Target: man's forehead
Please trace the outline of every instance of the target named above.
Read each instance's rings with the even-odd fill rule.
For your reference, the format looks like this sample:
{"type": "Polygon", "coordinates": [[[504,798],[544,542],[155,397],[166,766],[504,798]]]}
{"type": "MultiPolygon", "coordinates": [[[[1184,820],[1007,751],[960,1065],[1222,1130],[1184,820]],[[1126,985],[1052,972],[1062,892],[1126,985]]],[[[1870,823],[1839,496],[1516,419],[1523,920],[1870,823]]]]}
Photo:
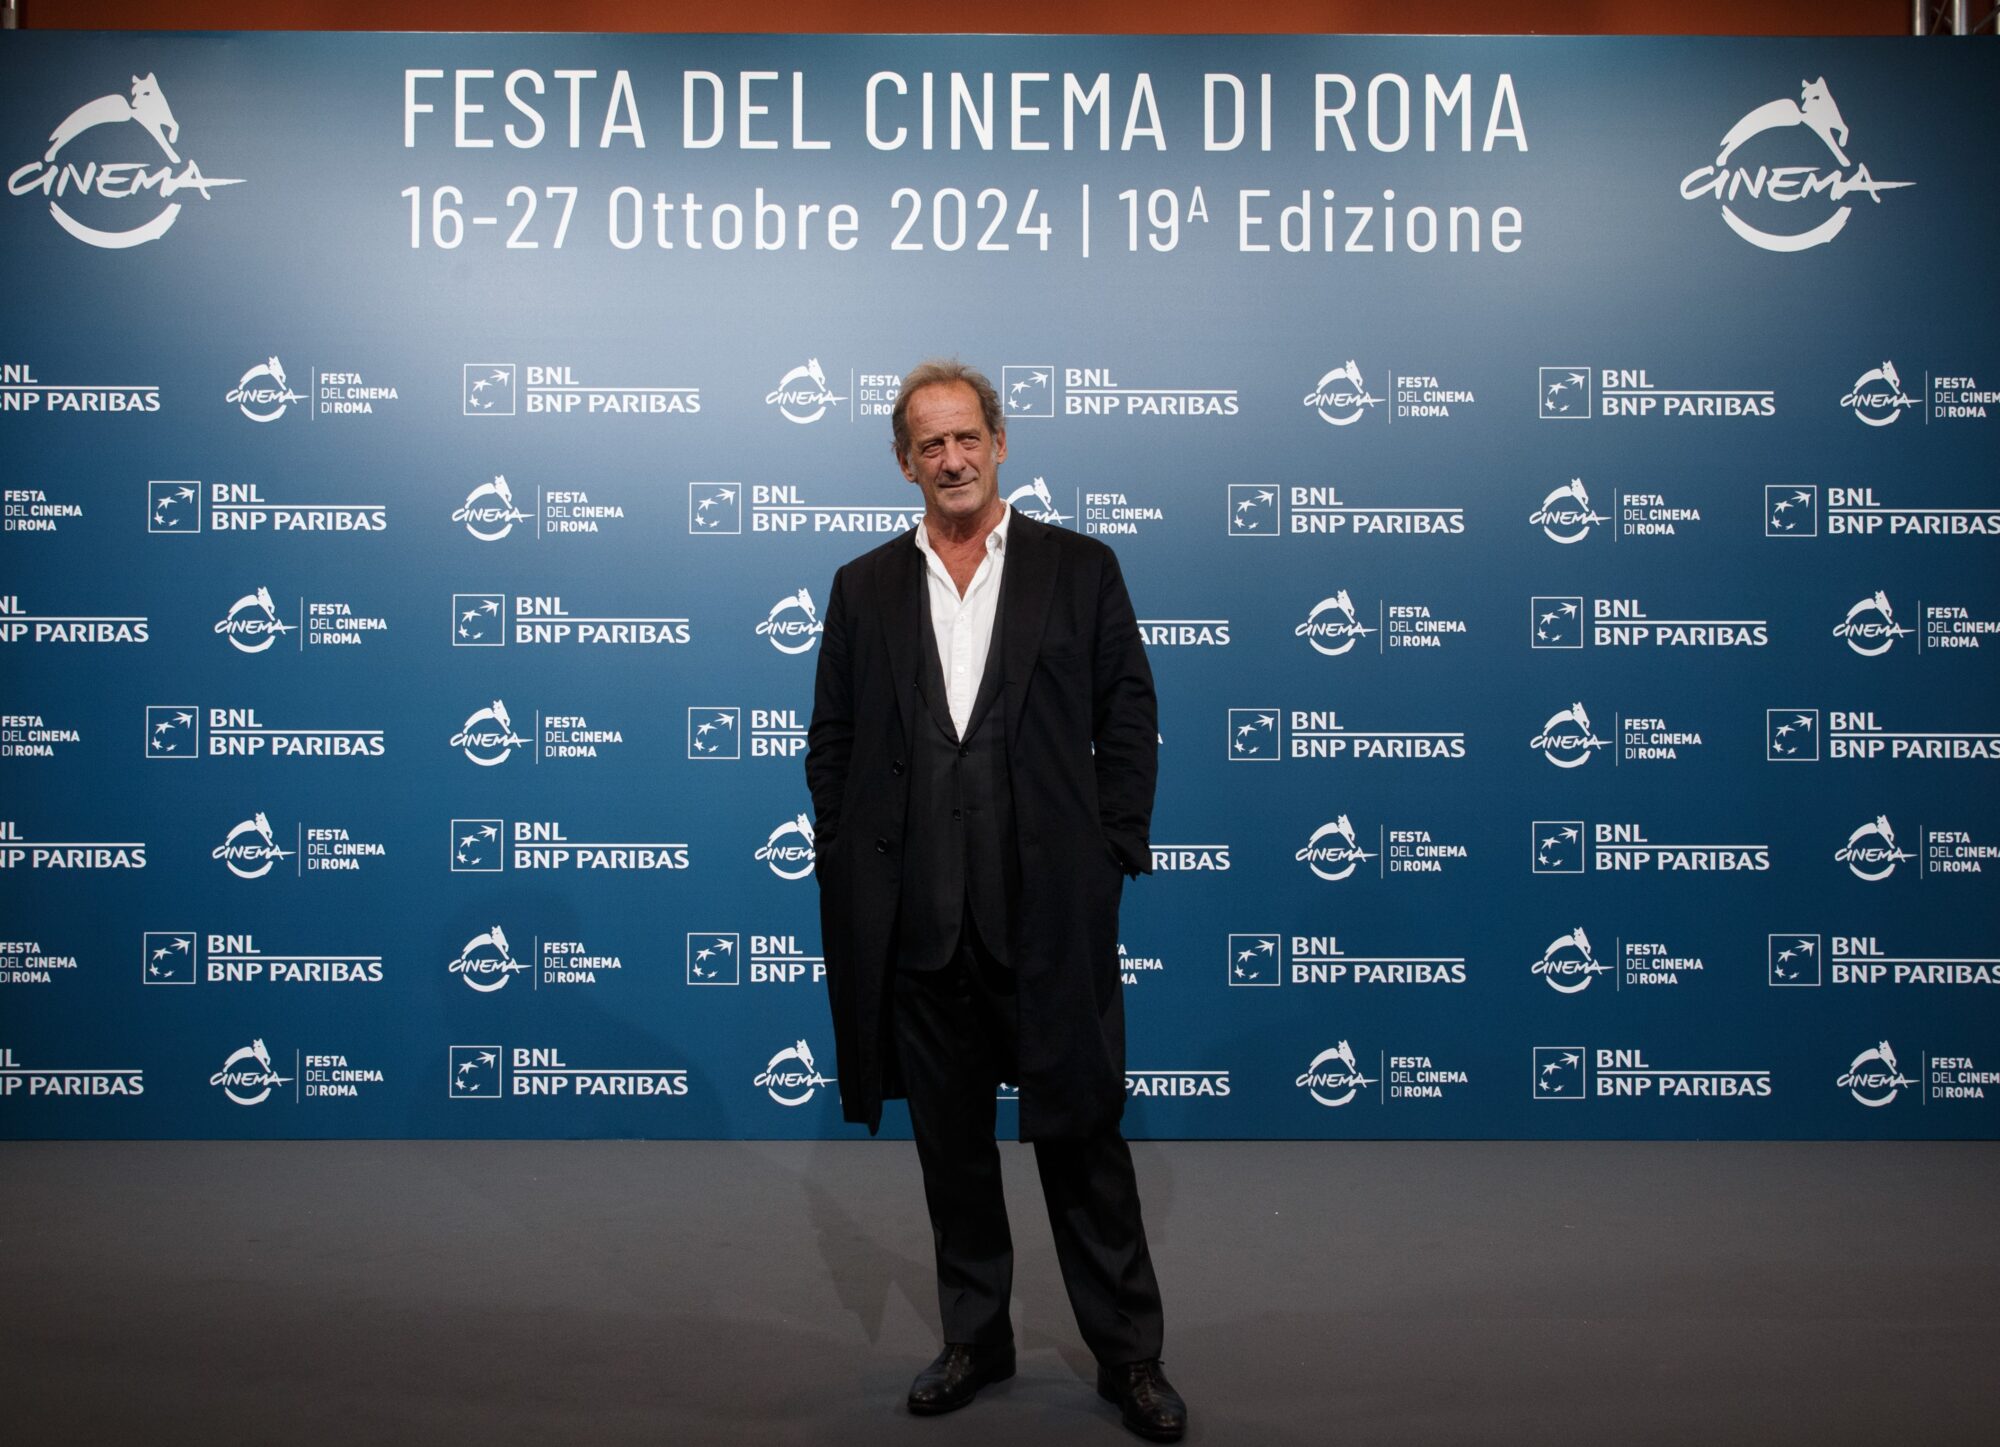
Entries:
{"type": "Polygon", "coordinates": [[[954,380],[927,384],[912,394],[908,410],[913,433],[943,431],[963,426],[967,421],[984,428],[984,413],[977,393],[968,382],[954,380]]]}

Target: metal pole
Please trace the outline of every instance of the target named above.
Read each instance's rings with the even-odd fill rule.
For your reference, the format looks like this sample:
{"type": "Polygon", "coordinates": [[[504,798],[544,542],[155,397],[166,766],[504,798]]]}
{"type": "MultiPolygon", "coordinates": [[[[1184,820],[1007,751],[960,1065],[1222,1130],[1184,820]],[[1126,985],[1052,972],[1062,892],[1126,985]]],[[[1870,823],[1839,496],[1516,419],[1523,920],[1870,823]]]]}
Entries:
{"type": "Polygon", "coordinates": [[[1953,34],[1962,37],[1968,33],[1967,24],[1967,0],[1953,0],[1952,15],[1953,34]]]}
{"type": "Polygon", "coordinates": [[[1927,32],[1927,8],[1930,0],[1913,0],[1912,22],[1913,28],[1911,33],[1915,36],[1924,36],[1927,32]]]}
{"type": "Polygon", "coordinates": [[[20,29],[20,0],[0,0],[0,29],[20,29]]]}

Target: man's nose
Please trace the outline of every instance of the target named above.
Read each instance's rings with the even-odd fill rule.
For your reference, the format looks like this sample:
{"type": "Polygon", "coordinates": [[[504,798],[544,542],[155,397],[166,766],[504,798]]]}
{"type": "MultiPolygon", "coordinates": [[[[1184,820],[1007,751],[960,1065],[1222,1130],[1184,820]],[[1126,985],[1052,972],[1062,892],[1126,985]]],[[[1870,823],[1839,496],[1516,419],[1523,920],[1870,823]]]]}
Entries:
{"type": "Polygon", "coordinates": [[[954,441],[948,441],[945,446],[942,470],[955,475],[967,466],[966,452],[954,441]]]}

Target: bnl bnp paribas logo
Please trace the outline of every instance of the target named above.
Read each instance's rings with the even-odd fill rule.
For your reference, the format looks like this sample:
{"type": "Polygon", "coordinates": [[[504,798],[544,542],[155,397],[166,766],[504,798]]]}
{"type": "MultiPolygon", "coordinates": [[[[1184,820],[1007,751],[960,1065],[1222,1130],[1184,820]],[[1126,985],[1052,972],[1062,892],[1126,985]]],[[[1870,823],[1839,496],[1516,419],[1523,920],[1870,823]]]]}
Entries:
{"type": "Polygon", "coordinates": [[[14,169],[7,180],[10,195],[47,197],[50,215],[65,232],[88,245],[109,249],[125,249],[157,240],[175,224],[186,201],[171,198],[193,194],[207,201],[213,188],[241,184],[243,179],[205,177],[196,161],[179,154],[180,127],[155,75],[131,76],[130,95],[106,94],[75,108],[52,132],[43,157],[14,169]],[[128,122],[151,139],[151,148],[139,143],[145,159],[125,159],[134,138],[128,122]]]}
{"type": "Polygon", "coordinates": [[[1596,648],[1686,648],[1765,647],[1770,643],[1768,618],[1661,617],[1648,613],[1641,599],[1600,597],[1588,601],[1583,595],[1535,595],[1530,597],[1530,647],[1534,649],[1583,649],[1587,640],[1596,648]]]}
{"type": "Polygon", "coordinates": [[[1571,364],[1538,368],[1538,416],[1545,421],[1581,421],[1593,418],[1659,418],[1680,420],[1726,418],[1770,418],[1776,416],[1775,393],[1771,388],[1668,386],[1654,382],[1645,368],[1600,368],[1571,364]]]}
{"type": "Polygon", "coordinates": [[[1784,96],[1756,106],[1735,123],[1722,138],[1715,160],[1684,175],[1678,188],[1684,200],[1719,202],[1723,220],[1738,237],[1768,252],[1795,253],[1826,244],[1842,232],[1854,211],[1850,197],[1862,197],[1879,207],[1883,192],[1910,187],[1913,181],[1876,181],[1866,164],[1849,158],[1850,131],[1824,77],[1802,82],[1798,101],[1784,96]]]}
{"type": "Polygon", "coordinates": [[[531,364],[523,366],[511,361],[463,363],[462,371],[462,411],[466,417],[510,417],[518,415],[650,416],[693,415],[702,410],[699,386],[584,383],[575,366],[531,364]]]}
{"type": "Polygon", "coordinates": [[[1061,390],[1061,415],[1113,417],[1233,417],[1239,414],[1239,392],[1235,387],[1137,386],[1117,381],[1109,367],[1059,367],[1048,363],[1003,365],[999,391],[1004,415],[1009,421],[1057,416],[1057,392],[1061,390]]]}
{"type": "Polygon", "coordinates": [[[1536,1046],[1532,1049],[1534,1098],[1542,1101],[1626,1098],[1768,1099],[1772,1094],[1772,1073],[1765,1068],[1655,1067],[1643,1049],[1626,1047],[1587,1049],[1581,1046],[1536,1046]]]}

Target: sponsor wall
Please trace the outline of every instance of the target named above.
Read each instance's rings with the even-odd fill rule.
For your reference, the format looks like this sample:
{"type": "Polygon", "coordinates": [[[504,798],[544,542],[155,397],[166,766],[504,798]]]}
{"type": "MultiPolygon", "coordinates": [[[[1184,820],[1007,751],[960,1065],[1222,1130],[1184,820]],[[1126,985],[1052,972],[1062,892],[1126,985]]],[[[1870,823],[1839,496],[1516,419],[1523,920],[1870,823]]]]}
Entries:
{"type": "Polygon", "coordinates": [[[898,374],[925,354],[958,352],[995,376],[1011,423],[1003,488],[1022,512],[1103,537],[1122,557],[1161,687],[1162,774],[1153,873],[1125,893],[1131,1133],[1144,1136],[1992,1136],[2000,1097],[2000,808],[1997,295],[1962,258],[1995,228],[1996,164],[1993,62],[1980,48],[1869,41],[26,35],[0,45],[8,320],[0,350],[0,1132],[10,1136],[839,1136],[802,753],[823,598],[838,563],[912,525],[919,503],[886,446],[898,374]]]}

